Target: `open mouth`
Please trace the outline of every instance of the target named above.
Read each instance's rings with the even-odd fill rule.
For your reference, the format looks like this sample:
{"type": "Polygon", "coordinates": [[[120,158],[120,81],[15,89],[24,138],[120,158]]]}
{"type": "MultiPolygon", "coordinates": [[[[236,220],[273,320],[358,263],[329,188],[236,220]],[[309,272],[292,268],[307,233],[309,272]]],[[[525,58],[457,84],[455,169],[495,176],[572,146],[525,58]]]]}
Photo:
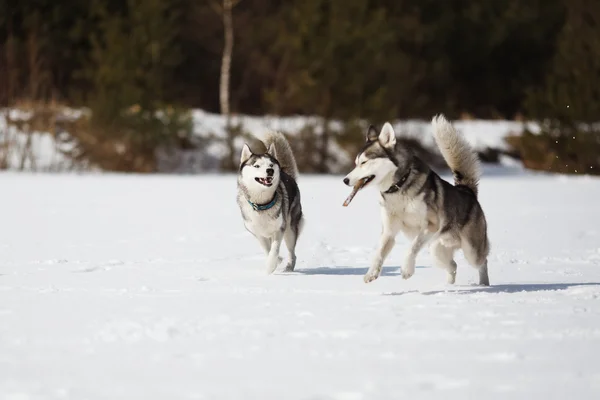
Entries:
{"type": "Polygon", "coordinates": [[[272,186],[273,181],[273,177],[257,178],[259,177],[255,178],[256,181],[261,184],[268,187],[272,186]]]}
{"type": "Polygon", "coordinates": [[[344,207],[347,207],[350,203],[358,191],[362,189],[370,183],[375,178],[375,174],[370,176],[366,177],[359,180],[354,186],[352,191],[343,204],[344,207]]]}
{"type": "Polygon", "coordinates": [[[358,189],[361,189],[367,186],[375,177],[375,175],[373,175],[363,178],[357,183],[358,189]]]}

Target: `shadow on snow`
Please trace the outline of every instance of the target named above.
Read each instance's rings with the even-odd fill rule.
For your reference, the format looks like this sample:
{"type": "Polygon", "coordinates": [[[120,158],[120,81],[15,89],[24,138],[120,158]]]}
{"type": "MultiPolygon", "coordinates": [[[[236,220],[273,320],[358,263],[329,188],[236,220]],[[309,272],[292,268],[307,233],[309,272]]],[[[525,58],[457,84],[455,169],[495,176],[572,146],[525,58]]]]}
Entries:
{"type": "MultiPolygon", "coordinates": [[[[456,294],[460,295],[478,293],[514,293],[533,292],[552,291],[565,290],[573,287],[600,286],[600,283],[594,282],[583,282],[581,283],[548,283],[506,284],[492,285],[488,287],[484,287],[476,285],[468,287],[460,286],[455,289],[451,288],[443,290],[420,292],[421,295],[456,294]]],[[[389,293],[386,295],[402,295],[407,293],[405,292],[395,292],[389,293]]]]}
{"type": "MultiPolygon", "coordinates": [[[[361,276],[367,273],[369,267],[358,267],[336,266],[331,267],[319,267],[306,269],[294,270],[295,273],[306,275],[329,275],[352,276],[361,276]]],[[[384,267],[380,276],[396,276],[401,274],[401,267],[384,267]]],[[[417,266],[416,269],[427,268],[429,267],[417,266]]]]}

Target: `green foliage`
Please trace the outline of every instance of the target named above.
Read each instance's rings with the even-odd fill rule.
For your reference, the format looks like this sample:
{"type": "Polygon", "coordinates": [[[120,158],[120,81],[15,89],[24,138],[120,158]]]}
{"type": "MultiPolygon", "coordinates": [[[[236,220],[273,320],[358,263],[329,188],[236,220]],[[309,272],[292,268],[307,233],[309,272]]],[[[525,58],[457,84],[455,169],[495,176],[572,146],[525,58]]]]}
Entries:
{"type": "Polygon", "coordinates": [[[428,62],[437,64],[437,68],[430,70],[428,74],[435,89],[444,100],[439,106],[449,114],[457,117],[463,112],[478,116],[512,118],[521,108],[515,104],[522,104],[526,89],[540,85],[540,72],[548,66],[557,33],[562,23],[562,13],[561,0],[508,0],[480,1],[460,0],[446,3],[445,8],[440,6],[439,15],[433,15],[431,20],[427,21],[425,29],[430,32],[434,40],[428,44],[428,62]]]}
{"type": "MultiPolygon", "coordinates": [[[[446,2],[428,0],[243,0],[234,10],[235,39],[231,82],[233,111],[246,113],[313,114],[338,118],[369,117],[379,122],[390,117],[428,118],[441,110],[453,118],[465,111],[480,118],[511,117],[522,111],[525,91],[539,89],[555,52],[557,35],[563,24],[566,0],[455,0],[446,2]]],[[[223,34],[223,22],[210,5],[214,0],[110,0],[85,2],[78,0],[45,0],[10,2],[4,0],[0,14],[0,66],[4,65],[8,38],[12,37],[18,49],[19,96],[30,96],[27,86],[28,65],[25,44],[32,28],[30,21],[35,14],[42,16],[36,28],[45,41],[41,54],[49,88],[40,93],[88,106],[87,94],[96,87],[107,84],[107,96],[122,84],[123,102],[143,97],[148,102],[155,97],[189,106],[218,112],[218,90],[223,34]]],[[[9,75],[0,67],[0,79],[6,81],[9,75]]]]}
{"type": "Polygon", "coordinates": [[[527,103],[529,115],[539,119],[551,117],[562,125],[569,124],[574,129],[576,123],[583,122],[588,123],[597,122],[600,115],[600,3],[589,0],[574,0],[567,5],[567,19],[559,38],[557,51],[551,68],[546,76],[545,85],[537,90],[530,91],[527,103]]]}
{"type": "Polygon", "coordinates": [[[88,76],[93,84],[95,101],[103,104],[94,114],[94,118],[107,119],[117,118],[123,109],[135,104],[146,110],[155,110],[162,105],[165,97],[164,92],[169,74],[178,63],[180,56],[175,40],[177,17],[168,10],[168,3],[160,0],[128,0],[128,12],[126,16],[109,14],[102,2],[95,3],[94,12],[99,21],[98,25],[99,33],[92,37],[91,63],[88,69],[88,76]]]}
{"type": "Polygon", "coordinates": [[[102,2],[94,3],[93,13],[98,20],[98,32],[92,39],[91,61],[86,71],[93,86],[89,104],[92,112],[91,127],[98,140],[116,143],[114,157],[123,158],[123,153],[130,153],[132,162],[126,167],[149,172],[154,169],[155,152],[158,146],[170,146],[191,133],[191,119],[187,113],[175,110],[167,106],[164,93],[171,72],[178,62],[179,52],[175,42],[176,16],[168,10],[168,3],[160,0],[127,0],[128,10],[124,15],[111,14],[102,2]]]}
{"type": "Polygon", "coordinates": [[[384,103],[386,90],[380,77],[387,67],[393,45],[394,35],[383,8],[369,8],[367,2],[340,0],[307,0],[283,11],[284,29],[278,36],[272,49],[285,63],[286,73],[275,88],[266,93],[272,104],[282,112],[316,113],[325,117],[378,116],[389,116],[393,107],[384,103]]]}
{"type": "Polygon", "coordinates": [[[540,123],[542,132],[538,135],[526,134],[516,146],[522,153],[525,164],[531,168],[573,173],[600,173],[600,128],[598,119],[600,115],[600,3],[589,0],[574,0],[566,4],[567,18],[559,38],[557,50],[552,66],[546,77],[544,87],[529,91],[526,104],[530,117],[540,123]]]}
{"type": "MultiPolygon", "coordinates": [[[[545,123],[543,132],[550,140],[562,131],[565,137],[583,135],[580,123],[590,123],[600,116],[600,64],[599,3],[591,0],[451,0],[242,0],[233,11],[235,37],[231,73],[231,104],[233,113],[264,114],[307,114],[323,116],[321,125],[306,128],[306,147],[313,146],[318,160],[310,160],[310,167],[322,172],[331,157],[331,139],[350,147],[360,144],[351,122],[361,117],[377,125],[391,118],[430,118],[433,113],[443,112],[452,119],[466,113],[479,118],[511,118],[520,113],[545,123]],[[331,127],[331,119],[344,119],[349,129],[331,127]]],[[[5,104],[26,100],[57,100],[78,106],[89,106],[94,113],[88,129],[97,142],[107,143],[105,155],[120,142],[143,169],[152,170],[155,148],[180,144],[179,129],[164,127],[157,115],[171,104],[219,112],[219,75],[223,42],[223,23],[214,6],[215,0],[70,0],[0,1],[0,103],[5,104]]],[[[180,123],[187,124],[184,111],[180,123]]],[[[596,139],[585,139],[591,146],[596,139]]]]}

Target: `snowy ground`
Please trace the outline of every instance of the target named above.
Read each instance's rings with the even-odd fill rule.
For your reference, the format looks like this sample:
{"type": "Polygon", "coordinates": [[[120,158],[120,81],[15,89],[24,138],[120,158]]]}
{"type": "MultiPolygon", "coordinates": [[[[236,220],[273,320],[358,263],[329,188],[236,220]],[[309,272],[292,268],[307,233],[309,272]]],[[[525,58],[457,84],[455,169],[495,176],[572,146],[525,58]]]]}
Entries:
{"type": "MultiPolygon", "coordinates": [[[[90,168],[83,163],[70,159],[66,154],[72,149],[73,143],[66,141],[67,135],[63,132],[62,141],[56,141],[55,136],[47,132],[35,131],[28,135],[13,124],[7,124],[7,119],[22,123],[31,120],[34,116],[34,112],[17,109],[0,109],[0,160],[6,159],[7,169],[14,171],[63,172],[90,168]]],[[[206,141],[198,149],[176,151],[168,156],[159,151],[159,170],[164,172],[185,173],[217,172],[220,168],[220,161],[228,152],[226,144],[226,119],[221,115],[194,108],[191,112],[194,128],[194,135],[206,141]]],[[[509,150],[505,138],[510,135],[520,135],[525,127],[534,132],[540,131],[538,124],[506,120],[458,120],[453,123],[476,150],[484,151],[489,148],[499,150],[509,150]]],[[[259,116],[235,115],[232,120],[232,124],[241,124],[244,131],[258,138],[262,137],[267,130],[279,130],[292,137],[299,135],[303,128],[314,125],[316,134],[321,135],[322,120],[318,117],[300,116],[281,117],[269,115],[259,116]]],[[[397,136],[414,138],[430,149],[437,151],[433,139],[430,120],[392,120],[397,136]]],[[[335,141],[331,141],[329,167],[331,171],[338,171],[345,165],[352,162],[354,155],[348,153],[335,141]]],[[[81,109],[63,108],[57,116],[57,120],[73,120],[87,114],[88,110],[81,109]]],[[[239,153],[245,140],[240,135],[233,143],[239,153]]],[[[333,121],[331,128],[339,131],[341,127],[340,121],[333,121]]],[[[368,121],[362,121],[366,128],[368,121]]]]}
{"type": "Polygon", "coordinates": [[[376,400],[385,399],[600,399],[600,185],[598,179],[512,174],[489,170],[481,182],[481,199],[489,222],[492,247],[489,288],[475,287],[476,273],[459,255],[457,285],[445,285],[445,273],[433,267],[427,249],[419,256],[416,274],[406,282],[398,274],[407,241],[400,237],[379,280],[367,285],[362,280],[381,230],[374,192],[359,193],[349,208],[340,206],[348,193],[340,177],[300,177],[307,224],[299,245],[297,273],[265,276],[264,258],[255,240],[244,229],[234,201],[234,176],[101,176],[0,174],[0,399],[144,399],[376,400]]]}

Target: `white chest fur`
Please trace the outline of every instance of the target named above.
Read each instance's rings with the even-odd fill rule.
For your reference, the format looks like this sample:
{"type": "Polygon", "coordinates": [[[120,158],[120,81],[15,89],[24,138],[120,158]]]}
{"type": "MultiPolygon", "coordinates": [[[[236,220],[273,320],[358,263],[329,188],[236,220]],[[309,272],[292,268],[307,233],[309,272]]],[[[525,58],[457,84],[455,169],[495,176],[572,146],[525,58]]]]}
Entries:
{"type": "Polygon", "coordinates": [[[258,236],[267,237],[271,237],[282,228],[283,220],[281,213],[276,217],[274,217],[267,211],[255,211],[251,205],[247,203],[242,205],[245,218],[244,224],[248,230],[258,236]]]}
{"type": "Polygon", "coordinates": [[[381,198],[380,203],[382,210],[383,217],[388,219],[388,223],[392,226],[395,231],[400,230],[410,237],[414,236],[427,225],[427,206],[423,199],[425,194],[421,194],[415,197],[410,197],[399,194],[388,196],[381,198]]]}

